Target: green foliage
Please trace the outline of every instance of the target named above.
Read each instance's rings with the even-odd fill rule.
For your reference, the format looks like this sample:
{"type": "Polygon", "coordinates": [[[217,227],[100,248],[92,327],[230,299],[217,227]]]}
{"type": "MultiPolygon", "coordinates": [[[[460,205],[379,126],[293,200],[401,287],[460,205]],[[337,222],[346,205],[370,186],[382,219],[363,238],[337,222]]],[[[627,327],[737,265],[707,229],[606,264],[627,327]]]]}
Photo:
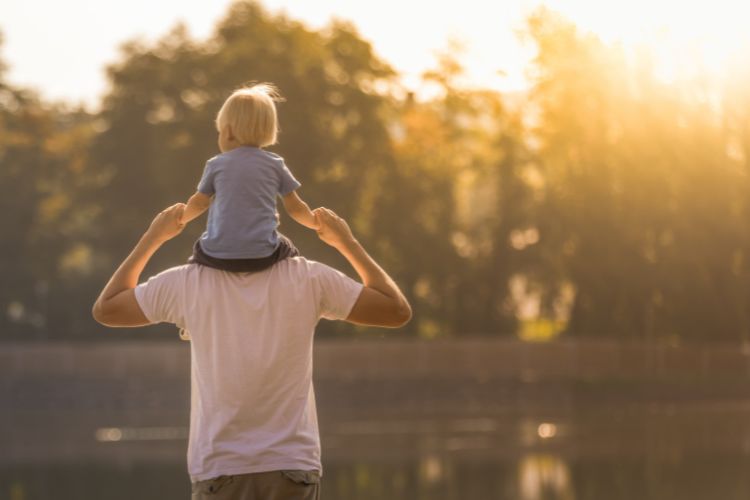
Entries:
{"type": "Polygon", "coordinates": [[[739,299],[744,293],[746,279],[737,272],[736,263],[745,253],[741,247],[747,223],[735,209],[746,203],[739,187],[747,184],[736,162],[727,155],[728,136],[722,122],[722,112],[714,109],[709,90],[700,82],[686,82],[679,86],[660,82],[646,52],[629,61],[621,48],[607,46],[594,37],[578,33],[574,26],[544,10],[529,19],[529,31],[538,48],[533,99],[540,115],[534,134],[540,145],[538,153],[544,180],[544,199],[537,208],[547,269],[557,269],[557,279],[571,282],[577,291],[568,329],[569,333],[643,338],[680,337],[744,338],[747,325],[739,299]]]}
{"type": "Polygon", "coordinates": [[[96,183],[96,179],[87,175],[86,151],[93,134],[90,117],[81,111],[62,109],[44,104],[32,93],[0,84],[0,185],[3,189],[0,205],[3,239],[0,245],[0,273],[3,277],[3,285],[0,289],[0,305],[4,314],[2,330],[6,336],[21,335],[25,338],[43,337],[51,323],[64,332],[80,325],[81,314],[69,315],[70,307],[90,307],[90,302],[69,293],[91,276],[91,247],[87,245],[88,230],[96,209],[75,197],[77,193],[82,193],[96,183]]]}
{"type": "Polygon", "coordinates": [[[457,84],[463,70],[454,53],[442,54],[439,67],[424,76],[440,88],[440,97],[427,102],[408,100],[399,110],[399,128],[394,140],[395,158],[399,165],[380,180],[381,185],[399,187],[382,193],[386,201],[374,211],[373,224],[385,255],[394,254],[393,269],[406,289],[412,291],[415,308],[414,330],[426,338],[443,335],[512,334],[517,326],[508,288],[509,277],[523,266],[509,244],[510,231],[526,223],[528,193],[521,179],[525,150],[520,138],[521,126],[517,118],[505,108],[499,95],[488,91],[463,89],[457,84]],[[409,223],[403,224],[405,208],[409,223]]]}
{"type": "MultiPolygon", "coordinates": [[[[0,62],[0,175],[2,219],[0,313],[2,338],[103,336],[88,313],[97,292],[157,211],[192,194],[207,159],[218,153],[214,117],[231,90],[250,81],[271,81],[280,88],[287,101],[279,105],[281,140],[275,147],[302,183],[301,195],[313,206],[329,206],[346,218],[370,252],[400,283],[414,305],[415,317],[406,332],[423,337],[488,334],[544,339],[563,334],[645,339],[711,338],[747,341],[750,324],[750,226],[750,61],[737,61],[737,74],[718,92],[698,80],[675,85],[663,83],[646,51],[634,54],[606,44],[545,9],[530,16],[525,34],[538,50],[532,67],[533,87],[524,99],[461,86],[460,52],[447,51],[423,78],[438,94],[429,100],[403,96],[395,73],[349,23],[335,22],[318,32],[252,2],[234,2],[209,39],[196,41],[179,25],[153,45],[134,41],[123,45],[120,58],[108,68],[110,88],[96,115],[43,102],[32,93],[6,84],[0,62]]],[[[282,228],[308,257],[345,269],[347,264],[312,233],[282,215],[282,228]]],[[[146,273],[184,262],[206,221],[201,218],[160,252],[146,273]]],[[[349,335],[354,329],[341,323],[325,323],[322,334],[349,335]]]]}
{"type": "MultiPolygon", "coordinates": [[[[314,206],[327,204],[349,219],[359,210],[358,203],[371,175],[388,158],[388,137],[380,113],[387,101],[375,92],[377,86],[395,76],[388,66],[376,58],[369,47],[348,24],[335,24],[318,33],[284,17],[270,15],[254,3],[237,2],[218,25],[214,36],[204,42],[192,41],[179,26],[152,48],[133,43],[124,46],[123,60],[109,69],[111,89],[99,117],[106,129],[94,140],[94,157],[111,178],[107,188],[100,192],[100,203],[104,211],[100,248],[112,257],[111,268],[119,257],[118,249],[127,248],[157,209],[192,195],[206,160],[218,153],[213,118],[225,99],[235,87],[250,81],[272,81],[280,88],[287,102],[279,106],[280,143],[273,149],[280,154],[303,184],[302,196],[314,206]]],[[[161,253],[154,268],[184,261],[191,249],[191,241],[203,231],[203,221],[191,225],[187,235],[161,253]]],[[[329,254],[313,234],[285,218],[282,226],[308,256],[321,258],[329,254]]]]}

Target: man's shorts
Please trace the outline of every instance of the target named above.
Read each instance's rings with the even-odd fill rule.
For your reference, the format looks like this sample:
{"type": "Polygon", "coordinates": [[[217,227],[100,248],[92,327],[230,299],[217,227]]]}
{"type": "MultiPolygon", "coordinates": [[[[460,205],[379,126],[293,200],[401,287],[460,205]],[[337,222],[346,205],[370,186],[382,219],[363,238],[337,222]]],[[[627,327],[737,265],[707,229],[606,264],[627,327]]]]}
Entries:
{"type": "Polygon", "coordinates": [[[191,500],[320,500],[320,474],[316,471],[285,470],[225,476],[219,477],[193,483],[191,500]]]}

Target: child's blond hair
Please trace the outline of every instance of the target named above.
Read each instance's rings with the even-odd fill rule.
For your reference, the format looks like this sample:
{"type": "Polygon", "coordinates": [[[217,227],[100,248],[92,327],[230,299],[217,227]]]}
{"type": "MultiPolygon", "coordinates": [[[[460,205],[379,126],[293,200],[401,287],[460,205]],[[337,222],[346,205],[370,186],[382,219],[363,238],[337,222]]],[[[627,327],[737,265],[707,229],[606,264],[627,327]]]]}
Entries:
{"type": "Polygon", "coordinates": [[[277,143],[278,121],[275,103],[283,100],[277,88],[272,83],[258,83],[235,90],[224,103],[218,113],[216,120],[217,131],[221,131],[224,127],[229,126],[233,135],[240,144],[261,147],[272,145],[277,143]]]}

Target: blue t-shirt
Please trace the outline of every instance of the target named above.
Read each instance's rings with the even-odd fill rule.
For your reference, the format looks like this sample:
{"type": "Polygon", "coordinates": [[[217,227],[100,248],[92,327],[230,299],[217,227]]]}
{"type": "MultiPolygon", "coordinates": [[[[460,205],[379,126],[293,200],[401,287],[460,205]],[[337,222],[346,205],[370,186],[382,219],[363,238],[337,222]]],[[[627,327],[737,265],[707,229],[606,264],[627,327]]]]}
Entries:
{"type": "Polygon", "coordinates": [[[276,200],[278,195],[286,195],[300,187],[300,183],[296,180],[280,156],[256,147],[242,146],[211,158],[206,164],[204,172],[197,189],[201,193],[215,197],[209,208],[207,228],[200,239],[201,248],[209,256],[222,259],[262,258],[271,255],[278,247],[276,200]]]}

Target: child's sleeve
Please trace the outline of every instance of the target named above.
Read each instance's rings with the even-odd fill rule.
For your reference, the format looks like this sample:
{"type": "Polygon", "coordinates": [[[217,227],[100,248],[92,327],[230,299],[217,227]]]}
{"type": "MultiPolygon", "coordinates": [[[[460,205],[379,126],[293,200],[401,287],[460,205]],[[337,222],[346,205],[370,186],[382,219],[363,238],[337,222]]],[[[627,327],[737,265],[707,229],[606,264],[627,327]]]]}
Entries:
{"type": "Polygon", "coordinates": [[[210,196],[214,194],[215,192],[214,182],[215,170],[212,166],[211,161],[208,161],[205,166],[203,174],[199,182],[197,187],[197,191],[210,196]]]}
{"type": "Polygon", "coordinates": [[[301,184],[293,175],[282,159],[280,159],[280,170],[281,174],[279,192],[280,195],[285,196],[299,188],[301,184]]]}

